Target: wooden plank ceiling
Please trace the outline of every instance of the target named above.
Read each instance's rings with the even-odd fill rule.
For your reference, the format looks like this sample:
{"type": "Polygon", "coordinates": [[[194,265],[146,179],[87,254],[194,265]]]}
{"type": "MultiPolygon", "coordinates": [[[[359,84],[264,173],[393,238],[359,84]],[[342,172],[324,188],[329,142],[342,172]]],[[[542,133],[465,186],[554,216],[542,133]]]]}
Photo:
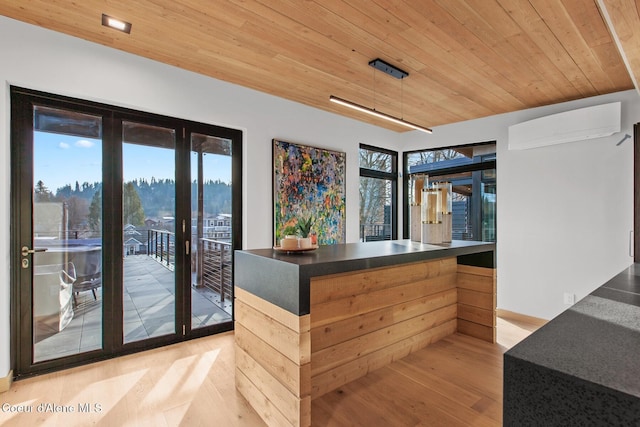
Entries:
{"type": "MultiPolygon", "coordinates": [[[[638,15],[635,0],[230,0],[81,0],[0,0],[0,14],[291,100],[398,131],[407,130],[329,102],[329,96],[334,95],[425,126],[430,127],[633,88],[632,79],[601,10],[613,6],[616,16],[638,15]],[[374,58],[380,58],[408,72],[408,78],[399,81],[367,65],[374,58]],[[127,35],[100,25],[102,13],[130,22],[133,30],[127,35]]],[[[637,36],[638,25],[629,30],[637,36]]]]}

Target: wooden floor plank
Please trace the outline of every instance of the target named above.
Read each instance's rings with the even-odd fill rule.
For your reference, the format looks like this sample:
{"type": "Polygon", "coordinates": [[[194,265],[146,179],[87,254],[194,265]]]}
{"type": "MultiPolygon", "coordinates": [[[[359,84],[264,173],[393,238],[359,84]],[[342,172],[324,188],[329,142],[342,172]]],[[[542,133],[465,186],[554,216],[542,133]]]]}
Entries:
{"type": "MultiPolygon", "coordinates": [[[[4,427],[38,425],[59,426],[110,425],[127,426],[194,426],[259,427],[265,425],[235,388],[235,365],[234,334],[230,332],[27,379],[14,382],[9,391],[0,394],[0,405],[8,404],[13,408],[33,408],[33,414],[0,410],[0,424],[4,427]],[[37,412],[38,404],[74,406],[74,413],[37,412]],[[100,410],[82,413],[77,410],[79,404],[100,405],[100,410]]],[[[439,425],[501,425],[502,405],[502,354],[542,324],[508,317],[498,319],[498,343],[492,344],[458,334],[446,338],[312,401],[313,426],[366,426],[389,425],[416,426],[439,425]]]]}

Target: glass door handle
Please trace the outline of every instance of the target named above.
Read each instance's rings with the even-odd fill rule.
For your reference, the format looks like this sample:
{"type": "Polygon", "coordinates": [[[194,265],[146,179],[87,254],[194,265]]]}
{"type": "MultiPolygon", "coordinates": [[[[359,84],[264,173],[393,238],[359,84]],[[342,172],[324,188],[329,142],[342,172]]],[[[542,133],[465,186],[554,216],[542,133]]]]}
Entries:
{"type": "Polygon", "coordinates": [[[45,248],[33,249],[29,249],[28,246],[23,246],[21,249],[21,254],[24,258],[25,257],[29,254],[32,254],[38,252],[45,252],[48,250],[45,248]]]}

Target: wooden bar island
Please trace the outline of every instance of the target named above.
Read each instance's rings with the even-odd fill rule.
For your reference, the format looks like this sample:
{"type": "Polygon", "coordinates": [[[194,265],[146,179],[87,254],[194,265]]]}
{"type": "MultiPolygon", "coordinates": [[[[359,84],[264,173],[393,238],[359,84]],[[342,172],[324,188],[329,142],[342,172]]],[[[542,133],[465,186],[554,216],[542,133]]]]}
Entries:
{"type": "Polygon", "coordinates": [[[495,245],[491,243],[460,241],[439,245],[428,245],[405,240],[320,246],[316,251],[290,254],[270,249],[235,251],[235,303],[236,387],[269,426],[308,426],[312,424],[311,401],[316,398],[451,334],[458,332],[495,343],[496,302],[495,245]]]}

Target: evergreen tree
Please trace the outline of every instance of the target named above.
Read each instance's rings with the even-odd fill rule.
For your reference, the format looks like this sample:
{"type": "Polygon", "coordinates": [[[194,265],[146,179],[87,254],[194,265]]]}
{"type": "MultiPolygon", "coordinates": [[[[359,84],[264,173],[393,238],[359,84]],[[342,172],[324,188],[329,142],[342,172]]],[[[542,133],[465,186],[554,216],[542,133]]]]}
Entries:
{"type": "Polygon", "coordinates": [[[52,201],[53,197],[52,193],[45,185],[41,179],[36,184],[34,191],[34,202],[47,202],[52,201]]]}
{"type": "Polygon", "coordinates": [[[57,189],[55,198],[59,200],[64,200],[68,199],[73,196],[72,195],[72,190],[70,185],[66,185],[57,189]]]}
{"type": "Polygon", "coordinates": [[[91,230],[97,233],[101,233],[102,207],[102,202],[101,193],[99,190],[94,193],[89,209],[88,221],[91,230]]]}
{"type": "Polygon", "coordinates": [[[139,195],[132,182],[130,182],[125,184],[123,194],[123,220],[124,224],[131,224],[135,226],[140,226],[144,224],[145,214],[139,195]]]}

